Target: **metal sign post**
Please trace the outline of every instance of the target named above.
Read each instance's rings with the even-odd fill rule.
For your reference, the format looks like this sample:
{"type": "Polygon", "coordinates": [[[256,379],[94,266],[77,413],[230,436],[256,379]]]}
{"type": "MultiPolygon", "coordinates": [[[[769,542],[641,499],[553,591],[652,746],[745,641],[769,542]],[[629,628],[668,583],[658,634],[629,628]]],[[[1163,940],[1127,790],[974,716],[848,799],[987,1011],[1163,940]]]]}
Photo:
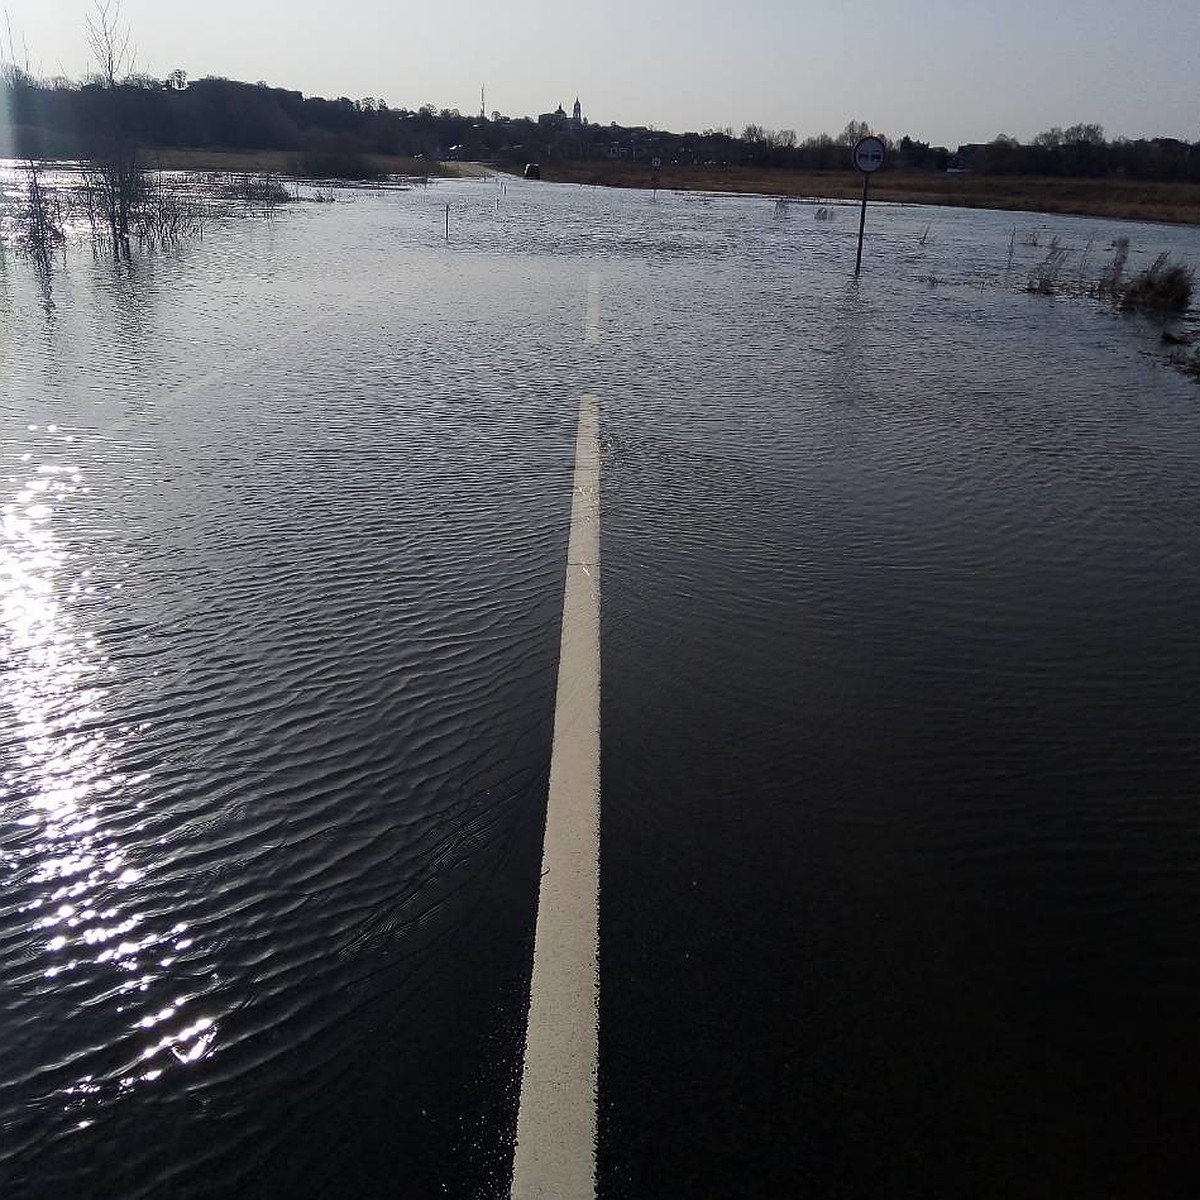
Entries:
{"type": "Polygon", "coordinates": [[[868,136],[859,140],[852,149],[854,164],[863,176],[863,191],[855,273],[859,274],[861,268],[862,254],[870,176],[884,165],[886,157],[886,147],[882,139],[874,136],[868,136]]]}

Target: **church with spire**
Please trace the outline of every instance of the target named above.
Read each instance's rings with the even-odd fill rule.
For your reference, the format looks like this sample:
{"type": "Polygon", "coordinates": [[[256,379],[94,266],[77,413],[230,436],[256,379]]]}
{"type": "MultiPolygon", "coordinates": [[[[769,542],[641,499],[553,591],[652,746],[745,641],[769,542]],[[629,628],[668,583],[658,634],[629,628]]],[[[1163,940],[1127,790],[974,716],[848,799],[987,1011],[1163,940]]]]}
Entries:
{"type": "Polygon", "coordinates": [[[583,116],[581,102],[577,96],[574,103],[570,118],[560,103],[553,112],[540,114],[537,119],[539,126],[555,128],[561,130],[580,130],[588,124],[583,116]]]}

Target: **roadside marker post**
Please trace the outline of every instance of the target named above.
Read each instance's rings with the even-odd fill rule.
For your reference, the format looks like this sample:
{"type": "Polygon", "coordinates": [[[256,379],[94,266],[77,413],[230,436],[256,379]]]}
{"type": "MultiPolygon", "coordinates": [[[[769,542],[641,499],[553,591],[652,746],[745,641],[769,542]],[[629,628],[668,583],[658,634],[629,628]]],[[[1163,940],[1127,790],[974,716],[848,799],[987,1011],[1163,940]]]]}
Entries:
{"type": "Polygon", "coordinates": [[[863,176],[863,192],[861,208],[855,275],[860,274],[870,178],[872,174],[884,165],[886,158],[886,147],[882,139],[874,136],[868,136],[861,139],[854,145],[852,153],[855,166],[863,176]]]}

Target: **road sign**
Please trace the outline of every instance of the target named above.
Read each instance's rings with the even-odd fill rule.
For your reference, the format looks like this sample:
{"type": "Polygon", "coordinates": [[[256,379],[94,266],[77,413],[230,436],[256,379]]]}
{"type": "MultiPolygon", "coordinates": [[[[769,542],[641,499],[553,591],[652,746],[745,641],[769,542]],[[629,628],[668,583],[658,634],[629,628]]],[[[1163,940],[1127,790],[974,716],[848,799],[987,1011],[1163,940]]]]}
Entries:
{"type": "Polygon", "coordinates": [[[873,136],[862,137],[854,146],[852,153],[854,164],[863,175],[863,192],[855,272],[856,276],[861,270],[862,254],[870,175],[884,166],[886,155],[886,146],[881,138],[873,136]]]}
{"type": "Polygon", "coordinates": [[[656,156],[652,160],[652,169],[657,170],[661,167],[662,163],[661,157],[656,156]]]}
{"type": "Polygon", "coordinates": [[[858,140],[853,149],[853,158],[856,168],[865,174],[873,173],[883,167],[886,157],[886,148],[884,143],[880,138],[873,136],[868,136],[858,140]]]}

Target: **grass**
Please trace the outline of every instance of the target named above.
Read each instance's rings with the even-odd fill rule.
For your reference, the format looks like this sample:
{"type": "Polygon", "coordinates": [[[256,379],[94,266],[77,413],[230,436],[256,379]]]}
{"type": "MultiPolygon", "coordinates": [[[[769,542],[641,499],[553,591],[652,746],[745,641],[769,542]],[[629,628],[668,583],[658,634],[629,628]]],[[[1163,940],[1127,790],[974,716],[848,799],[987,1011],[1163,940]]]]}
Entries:
{"type": "Polygon", "coordinates": [[[209,177],[210,183],[216,193],[227,199],[266,209],[270,209],[297,199],[297,194],[283,185],[276,174],[264,173],[247,173],[224,176],[217,174],[209,177]]]}
{"type": "MultiPolygon", "coordinates": [[[[219,172],[233,174],[255,174],[270,173],[295,176],[302,175],[303,154],[284,151],[248,151],[213,149],[160,149],[147,151],[147,158],[152,165],[161,169],[200,172],[219,172]]],[[[445,165],[431,160],[385,155],[364,155],[366,162],[381,175],[428,176],[452,176],[454,171],[445,165]]]]}
{"type": "MultiPolygon", "coordinates": [[[[887,170],[872,178],[871,195],[876,200],[902,203],[1070,214],[1200,225],[1200,184],[1043,177],[982,176],[887,170]]],[[[862,181],[856,172],[812,172],[733,167],[666,167],[659,173],[661,190],[697,190],[827,199],[855,200],[861,197],[862,181]]],[[[607,186],[650,188],[652,172],[650,166],[626,161],[599,160],[541,164],[543,180],[607,186]]]]}
{"type": "Polygon", "coordinates": [[[1060,276],[1070,251],[1058,245],[1055,239],[1043,260],[1031,271],[1026,289],[1030,293],[1049,296],[1055,294],[1060,276]]]}
{"type": "Polygon", "coordinates": [[[1068,280],[1063,273],[1071,251],[1061,245],[1058,237],[1053,238],[1043,259],[1031,269],[1026,288],[1032,294],[1051,296],[1063,290],[1070,294],[1088,294],[1111,302],[1123,311],[1165,315],[1186,313],[1190,306],[1194,289],[1195,270],[1185,264],[1171,262],[1169,252],[1160,253],[1151,265],[1132,277],[1125,277],[1131,239],[1121,235],[1112,244],[1113,258],[1102,270],[1098,279],[1090,284],[1086,280],[1086,268],[1092,245],[1091,238],[1084,250],[1077,277],[1068,280]]]}
{"type": "Polygon", "coordinates": [[[1186,312],[1190,305],[1194,283],[1194,272],[1186,265],[1169,262],[1169,253],[1161,253],[1152,265],[1129,281],[1120,294],[1120,306],[1125,311],[1186,312]]]}

